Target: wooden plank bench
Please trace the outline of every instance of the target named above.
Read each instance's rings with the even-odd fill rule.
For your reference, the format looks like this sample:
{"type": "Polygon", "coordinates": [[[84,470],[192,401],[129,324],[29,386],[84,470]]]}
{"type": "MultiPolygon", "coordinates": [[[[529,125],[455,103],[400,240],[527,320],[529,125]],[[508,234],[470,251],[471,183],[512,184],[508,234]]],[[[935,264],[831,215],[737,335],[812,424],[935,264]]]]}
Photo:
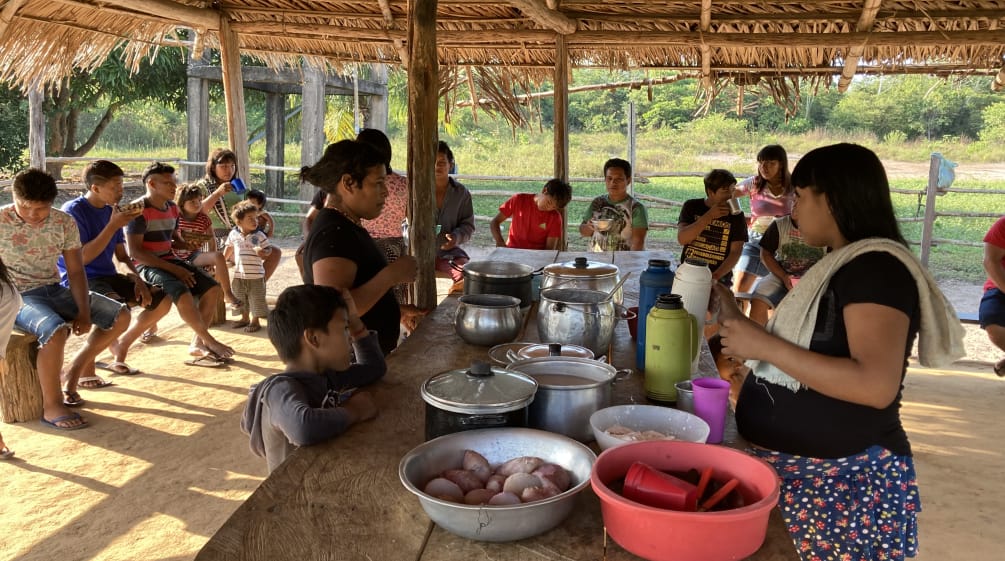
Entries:
{"type": "Polygon", "coordinates": [[[15,329],[12,333],[6,348],[4,359],[0,364],[0,419],[6,423],[24,422],[41,418],[43,411],[42,394],[36,368],[36,362],[38,351],[38,344],[35,336],[15,329]]]}
{"type": "Polygon", "coordinates": [[[961,323],[968,324],[979,324],[978,313],[974,312],[958,312],[958,316],[961,323]]]}

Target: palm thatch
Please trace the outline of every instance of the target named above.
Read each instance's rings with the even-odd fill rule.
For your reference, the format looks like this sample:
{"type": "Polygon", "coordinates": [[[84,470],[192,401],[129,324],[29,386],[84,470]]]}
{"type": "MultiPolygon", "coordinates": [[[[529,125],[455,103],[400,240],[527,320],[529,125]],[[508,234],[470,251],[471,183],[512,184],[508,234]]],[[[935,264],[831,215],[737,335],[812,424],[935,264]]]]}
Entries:
{"type": "MultiPolygon", "coordinates": [[[[499,67],[471,75],[487,85],[489,76],[500,77],[486,92],[506,81],[547,78],[556,66],[556,36],[564,35],[570,67],[649,68],[670,69],[699,78],[711,94],[727,80],[746,85],[764,84],[782,99],[792,95],[792,77],[839,77],[842,90],[856,73],[998,74],[1005,54],[1005,8],[999,0],[778,0],[758,2],[743,0],[663,1],[615,0],[439,0],[437,10],[437,49],[440,63],[448,67],[499,67]]],[[[194,51],[219,47],[221,22],[229,23],[242,53],[258,56],[271,66],[300,65],[302,58],[338,69],[354,63],[407,64],[408,0],[309,1],[303,0],[7,0],[0,3],[0,79],[18,84],[55,83],[75,68],[92,69],[121,44],[126,64],[134,64],[164,44],[178,44],[178,27],[195,29],[194,51]]]]}

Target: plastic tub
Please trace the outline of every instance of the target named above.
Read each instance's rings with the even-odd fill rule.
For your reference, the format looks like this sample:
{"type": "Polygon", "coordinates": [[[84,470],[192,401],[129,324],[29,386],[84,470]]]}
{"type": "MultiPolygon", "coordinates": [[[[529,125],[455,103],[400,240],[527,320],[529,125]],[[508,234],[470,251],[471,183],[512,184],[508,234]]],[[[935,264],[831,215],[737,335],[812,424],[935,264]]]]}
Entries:
{"type": "Polygon", "coordinates": [[[616,424],[640,432],[650,430],[660,432],[681,441],[704,443],[709,433],[709,426],[705,421],[693,414],[667,407],[651,405],[619,405],[600,409],[590,416],[590,425],[598,445],[602,451],[633,442],[610,434],[605,431],[616,424]]]}
{"type": "Polygon", "coordinates": [[[606,450],[598,457],[591,474],[591,484],[600,501],[603,522],[610,537],[629,552],[651,561],[725,561],[746,558],[759,549],[765,538],[770,512],[778,503],[779,485],[776,473],[767,463],[736,450],[720,446],[676,441],[648,441],[631,443],[606,450]],[[625,476],[634,461],[642,461],[660,470],[684,471],[712,466],[714,479],[721,481],[736,477],[747,506],[724,511],[702,512],[681,512],[646,506],[627,499],[611,489],[609,485],[625,476]]]}

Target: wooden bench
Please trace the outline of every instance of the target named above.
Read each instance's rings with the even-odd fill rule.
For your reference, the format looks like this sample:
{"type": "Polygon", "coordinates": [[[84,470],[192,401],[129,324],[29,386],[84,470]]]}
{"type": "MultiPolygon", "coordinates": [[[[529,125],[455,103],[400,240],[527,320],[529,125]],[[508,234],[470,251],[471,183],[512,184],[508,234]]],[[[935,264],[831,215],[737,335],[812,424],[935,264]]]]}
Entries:
{"type": "Polygon", "coordinates": [[[979,324],[979,318],[977,312],[958,312],[958,316],[961,323],[968,324],[979,324]]]}
{"type": "Polygon", "coordinates": [[[6,423],[24,422],[41,418],[43,411],[43,402],[41,389],[37,373],[36,364],[38,345],[36,336],[14,329],[6,348],[4,360],[0,364],[0,419],[6,423]]]}

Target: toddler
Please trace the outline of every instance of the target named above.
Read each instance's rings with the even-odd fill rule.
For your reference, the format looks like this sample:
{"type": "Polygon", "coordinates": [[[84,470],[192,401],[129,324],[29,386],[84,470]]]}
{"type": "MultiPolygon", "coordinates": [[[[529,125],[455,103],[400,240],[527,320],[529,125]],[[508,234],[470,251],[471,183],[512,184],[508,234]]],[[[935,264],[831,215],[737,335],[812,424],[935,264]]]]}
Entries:
{"type": "Polygon", "coordinates": [[[258,230],[258,208],[253,201],[247,200],[234,205],[230,216],[235,226],[226,239],[225,256],[233,259],[235,264],[233,286],[236,297],[244,303],[241,309],[241,319],[233,324],[233,328],[242,328],[249,333],[261,330],[260,320],[268,315],[266,296],[264,260],[272,251],[267,235],[258,230]]]}
{"type": "Polygon", "coordinates": [[[234,293],[230,284],[228,267],[223,254],[219,250],[210,217],[202,209],[204,195],[200,186],[193,184],[188,184],[179,188],[176,197],[176,203],[180,212],[178,227],[185,244],[173,244],[173,252],[176,257],[197,267],[214,269],[214,277],[221,286],[226,302],[231,306],[232,312],[240,309],[241,303],[234,293]]]}
{"type": "Polygon", "coordinates": [[[258,210],[258,230],[265,234],[266,236],[271,238],[274,232],[275,226],[275,222],[269,213],[265,209],[267,198],[264,192],[256,189],[252,189],[247,192],[245,200],[254,202],[258,210]]]}

